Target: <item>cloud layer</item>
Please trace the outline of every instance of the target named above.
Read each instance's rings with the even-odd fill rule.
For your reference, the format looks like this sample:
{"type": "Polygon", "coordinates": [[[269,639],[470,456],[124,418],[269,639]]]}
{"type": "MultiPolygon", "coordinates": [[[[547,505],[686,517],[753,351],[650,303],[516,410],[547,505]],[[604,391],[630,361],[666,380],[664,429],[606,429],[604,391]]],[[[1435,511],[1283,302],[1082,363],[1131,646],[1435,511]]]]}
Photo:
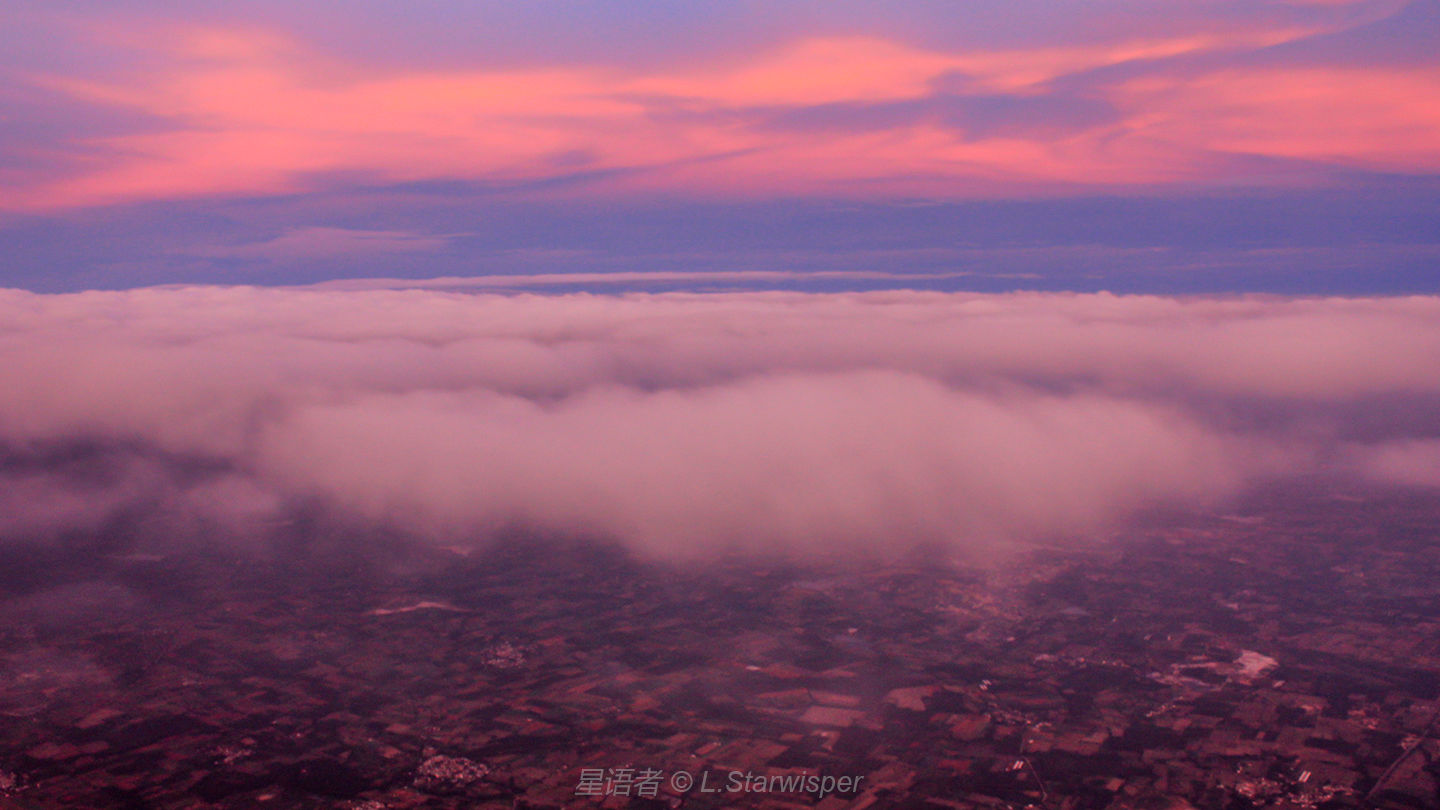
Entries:
{"type": "Polygon", "coordinates": [[[477,543],[516,529],[619,540],[644,553],[686,558],[728,549],[790,553],[897,553],[924,543],[968,551],[1010,541],[1094,533],[1150,506],[1216,504],[1261,480],[1329,469],[1408,486],[1436,486],[1434,403],[1440,396],[1440,299],[1186,299],[1098,295],[887,293],[841,294],[492,295],[417,289],[276,289],[197,287],[59,295],[0,293],[0,362],[8,381],[0,396],[1,536],[12,542],[74,538],[128,519],[137,532],[238,540],[284,521],[302,503],[360,525],[385,526],[447,543],[477,543]],[[1355,416],[1382,401],[1394,416],[1377,425],[1355,416]]]}

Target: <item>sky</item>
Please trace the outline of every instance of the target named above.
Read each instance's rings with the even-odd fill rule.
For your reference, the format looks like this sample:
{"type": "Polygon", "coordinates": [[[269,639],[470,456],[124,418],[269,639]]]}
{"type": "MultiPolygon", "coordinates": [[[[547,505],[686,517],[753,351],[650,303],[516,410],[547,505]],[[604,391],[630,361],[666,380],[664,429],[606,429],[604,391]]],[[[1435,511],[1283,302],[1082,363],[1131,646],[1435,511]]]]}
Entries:
{"type": "Polygon", "coordinates": [[[296,285],[349,280],[504,277],[481,286],[547,290],[888,289],[1174,293],[1395,294],[1436,292],[1440,269],[1440,0],[1093,0],[742,2],[549,1],[228,3],[118,0],[47,3],[19,0],[0,13],[0,286],[46,292],[184,284],[296,285]]]}

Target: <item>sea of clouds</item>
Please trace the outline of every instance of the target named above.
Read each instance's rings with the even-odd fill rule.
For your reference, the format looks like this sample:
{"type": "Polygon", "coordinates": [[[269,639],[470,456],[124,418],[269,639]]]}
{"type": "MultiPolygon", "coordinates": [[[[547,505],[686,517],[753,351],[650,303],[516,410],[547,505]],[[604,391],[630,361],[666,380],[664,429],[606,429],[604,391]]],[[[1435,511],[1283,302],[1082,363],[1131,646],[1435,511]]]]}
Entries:
{"type": "Polygon", "coordinates": [[[134,541],[245,543],[304,508],[449,544],[482,544],[517,530],[615,540],[647,556],[692,558],[729,550],[790,554],[897,553],[921,546],[969,549],[1108,531],[1149,507],[1218,508],[1260,483],[1317,476],[1362,486],[1440,488],[1440,298],[1184,298],[1070,294],[837,293],[502,294],[416,289],[186,287],[54,295],[0,290],[0,544],[67,543],[124,525],[134,541]]]}

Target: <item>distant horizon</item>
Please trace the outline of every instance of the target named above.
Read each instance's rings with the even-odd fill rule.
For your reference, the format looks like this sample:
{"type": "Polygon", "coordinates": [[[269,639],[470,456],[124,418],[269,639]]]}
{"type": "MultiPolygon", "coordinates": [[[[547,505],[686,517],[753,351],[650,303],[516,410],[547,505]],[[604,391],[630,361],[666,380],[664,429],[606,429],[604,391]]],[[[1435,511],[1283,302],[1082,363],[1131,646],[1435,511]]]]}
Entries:
{"type": "Polygon", "coordinates": [[[1263,289],[1231,290],[1156,291],[1147,289],[1049,287],[980,287],[944,286],[941,282],[974,279],[969,273],[869,273],[862,271],[725,271],[614,273],[498,274],[470,276],[404,277],[343,277],[321,281],[265,284],[217,281],[184,281],[114,287],[94,287],[52,290],[0,286],[0,292],[50,297],[153,291],[180,291],[198,288],[333,292],[423,291],[461,295],[562,297],[578,295],[604,297],[627,296],[704,296],[790,294],[819,297],[893,293],[910,293],[949,296],[1003,297],[1012,295],[1144,298],[1203,301],[1248,300],[1371,300],[1440,298],[1440,291],[1324,292],[1280,292],[1263,289]]]}

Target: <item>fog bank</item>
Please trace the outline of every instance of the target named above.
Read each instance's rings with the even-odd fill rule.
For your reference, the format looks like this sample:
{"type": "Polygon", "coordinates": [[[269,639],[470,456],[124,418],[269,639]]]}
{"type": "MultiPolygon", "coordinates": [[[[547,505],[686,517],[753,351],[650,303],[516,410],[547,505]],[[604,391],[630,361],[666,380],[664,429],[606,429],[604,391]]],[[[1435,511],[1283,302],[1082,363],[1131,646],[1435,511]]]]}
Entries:
{"type": "Polygon", "coordinates": [[[1383,485],[1436,487],[1440,353],[1440,298],[1346,299],[1120,297],[1102,294],[786,293],[495,295],[426,290],[202,287],[52,295],[0,291],[0,536],[8,543],[60,542],[127,516],[150,532],[235,543],[305,502],[365,524],[394,528],[448,544],[483,543],[511,529],[602,537],[660,557],[694,557],[728,549],[820,556],[845,550],[894,554],[923,544],[962,550],[1107,530],[1145,507],[1217,505],[1261,481],[1325,471],[1383,485]],[[1398,416],[1366,420],[1376,402],[1398,416]]]}

